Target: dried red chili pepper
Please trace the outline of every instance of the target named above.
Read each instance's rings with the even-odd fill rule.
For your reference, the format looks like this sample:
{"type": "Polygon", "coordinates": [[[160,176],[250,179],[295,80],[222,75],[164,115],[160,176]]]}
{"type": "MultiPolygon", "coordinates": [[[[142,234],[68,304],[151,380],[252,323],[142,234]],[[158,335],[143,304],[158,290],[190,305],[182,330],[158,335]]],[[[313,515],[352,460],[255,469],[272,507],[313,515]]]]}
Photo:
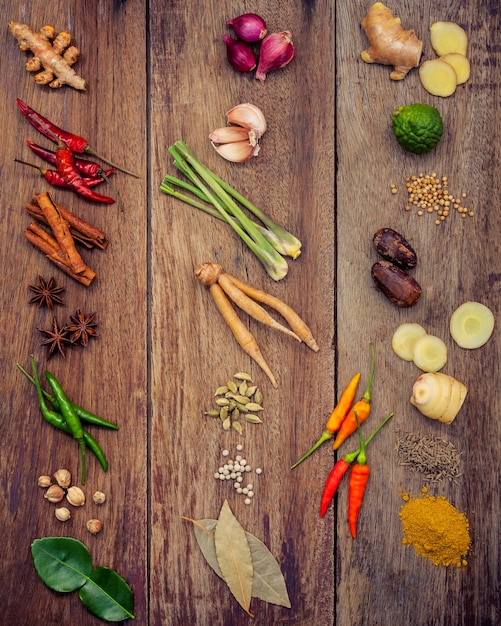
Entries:
{"type": "MultiPolygon", "coordinates": [[[[41,167],[16,158],[13,161],[38,169],[49,184],[55,187],[65,188],[69,189],[71,188],[58,171],[41,167]]],[[[82,177],[84,181],[89,188],[92,188],[104,182],[106,177],[113,173],[114,169],[110,168],[107,170],[103,170],[104,176],[99,176],[95,177],[85,176],[82,177]]]]}
{"type": "Polygon", "coordinates": [[[57,169],[69,187],[82,196],[93,201],[110,204],[115,202],[115,199],[98,193],[89,188],[75,165],[75,158],[71,149],[67,146],[61,147],[56,151],[56,163],[57,169]]]}
{"type": "MultiPolygon", "coordinates": [[[[116,168],[112,168],[105,170],[103,170],[102,166],[98,163],[75,157],[75,163],[81,174],[85,177],[102,177],[104,171],[105,176],[109,176],[112,172],[116,171],[116,168]]],[[[34,153],[48,163],[56,164],[55,152],[47,149],[27,139],[26,143],[34,153]]]]}
{"type": "Polygon", "coordinates": [[[138,178],[138,175],[118,166],[109,160],[101,156],[91,147],[86,139],[62,129],[40,114],[30,107],[19,98],[17,98],[17,104],[23,114],[30,123],[41,133],[55,143],[61,141],[73,152],[81,154],[86,153],[93,155],[109,165],[123,172],[138,178]]]}

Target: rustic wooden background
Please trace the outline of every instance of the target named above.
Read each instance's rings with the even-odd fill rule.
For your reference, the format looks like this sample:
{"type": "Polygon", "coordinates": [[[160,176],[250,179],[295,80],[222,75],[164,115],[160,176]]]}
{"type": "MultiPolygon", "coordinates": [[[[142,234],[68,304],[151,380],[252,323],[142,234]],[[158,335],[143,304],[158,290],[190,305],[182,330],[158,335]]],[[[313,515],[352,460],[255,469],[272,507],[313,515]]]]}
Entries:
{"type": "Polygon", "coordinates": [[[471,79],[448,100],[426,95],[414,70],[402,83],[390,82],[388,67],[364,65],[359,56],[367,43],[359,23],[371,2],[297,1],[154,2],[106,0],[33,2],[0,0],[3,23],[0,60],[3,152],[1,160],[0,333],[2,444],[0,450],[2,476],[0,604],[4,624],[98,624],[76,597],[53,594],[37,578],[29,553],[32,539],[61,534],[81,539],[90,549],[95,563],[115,568],[133,586],[137,625],[236,625],[252,623],[202,558],[190,526],[182,517],[216,518],[226,497],[242,525],[268,545],[282,567],[292,604],[291,610],[253,600],[254,625],[293,624],[298,626],[415,624],[421,626],[490,626],[500,622],[499,441],[501,437],[499,326],[485,348],[470,352],[458,349],[448,337],[448,317],[463,300],[479,300],[491,307],[499,321],[501,287],[500,234],[500,11],[497,2],[406,0],[390,6],[424,41],[423,59],[433,57],[427,29],[436,20],[458,21],[470,35],[471,79]],[[13,161],[31,156],[24,139],[41,139],[16,108],[16,96],[141,175],[139,179],[116,175],[125,210],[91,204],[59,190],[55,198],[105,231],[111,240],[107,251],[83,252],[98,278],[88,290],[59,273],[22,237],[29,220],[24,208],[34,191],[48,189],[42,178],[13,161]],[[98,511],[89,503],[66,524],[58,523],[35,480],[64,466],[76,473],[79,467],[75,443],[42,422],[33,389],[14,366],[35,354],[41,368],[48,364],[37,327],[48,328],[53,315],[27,303],[38,274],[64,285],[66,307],[54,310],[61,322],[79,308],[97,315],[99,338],[48,365],[76,401],[120,424],[119,433],[94,430],[110,461],[107,475],[89,455],[87,493],[100,488],[109,498],[100,510],[105,530],[93,538],[84,523],[98,511]],[[401,544],[401,492],[419,495],[424,478],[397,464],[395,430],[446,437],[462,450],[462,477],[454,484],[430,484],[430,493],[447,496],[471,521],[472,544],[468,568],[438,568],[401,544]],[[158,192],[164,173],[175,174],[167,147],[182,138],[203,161],[301,238],[304,250],[281,283],[273,283],[250,253],[223,224],[158,192]],[[359,537],[353,542],[346,524],[346,484],[326,518],[318,518],[319,497],[334,458],[328,445],[292,473],[289,466],[319,435],[338,393],[355,371],[362,371],[361,387],[366,385],[371,341],[377,346],[372,425],[394,410],[394,420],[370,447],[372,475],[359,522],[359,537]],[[308,321],[321,348],[318,354],[248,321],[280,383],[277,391],[238,347],[192,270],[202,261],[217,261],[233,274],[286,300],[308,321]],[[403,321],[417,321],[446,341],[450,355],[445,371],[469,385],[468,399],[456,421],[450,427],[429,421],[409,405],[410,390],[419,371],[395,357],[390,346],[392,331],[403,321]],[[263,15],[271,31],[292,30],[298,58],[261,85],[251,76],[237,74],[228,66],[221,38],[227,19],[249,10],[263,15]],[[41,88],[23,68],[25,57],[6,28],[8,20],[70,29],[82,54],[76,69],[88,80],[87,92],[41,88]],[[377,257],[371,242],[374,231],[388,225],[407,235],[421,259],[415,273],[424,294],[413,310],[397,310],[372,285],[369,269],[377,257]],[[202,413],[211,406],[213,390],[239,369],[250,371],[264,392],[266,408],[261,426],[247,425],[243,437],[224,431],[202,413]],[[259,157],[239,166],[224,162],[212,149],[206,136],[224,123],[227,109],[247,100],[261,107],[269,123],[259,157]],[[462,221],[456,214],[438,228],[430,219],[405,211],[404,177],[423,171],[447,175],[454,194],[465,190],[476,217],[462,221]],[[445,123],[444,139],[432,153],[418,157],[403,152],[392,137],[391,113],[398,105],[426,102],[439,108],[445,123]],[[242,441],[248,461],[263,468],[251,507],[212,478],[222,451],[242,441]]]}

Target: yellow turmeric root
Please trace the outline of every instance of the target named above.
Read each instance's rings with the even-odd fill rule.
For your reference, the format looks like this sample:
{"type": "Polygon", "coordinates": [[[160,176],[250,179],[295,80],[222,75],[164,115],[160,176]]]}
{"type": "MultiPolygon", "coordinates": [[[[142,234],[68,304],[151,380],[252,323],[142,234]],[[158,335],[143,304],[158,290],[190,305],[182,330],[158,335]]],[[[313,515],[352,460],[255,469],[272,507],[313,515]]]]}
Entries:
{"type": "Polygon", "coordinates": [[[414,30],[406,30],[402,27],[400,18],[395,17],[390,9],[380,2],[377,2],[370,7],[361,24],[371,45],[361,53],[362,60],[368,63],[376,63],[386,65],[393,65],[394,69],[389,76],[391,80],[402,80],[412,68],[418,67],[422,51],[423,43],[415,34],[414,30]]]}
{"type": "Polygon", "coordinates": [[[79,76],[71,66],[75,64],[80,54],[78,49],[74,46],[70,46],[71,40],[71,35],[69,31],[65,30],[61,32],[55,37],[55,28],[50,25],[43,26],[37,34],[26,25],[12,21],[8,25],[11,33],[17,39],[20,49],[24,51],[30,50],[34,56],[28,60],[25,67],[28,72],[37,72],[34,77],[35,82],[54,88],[59,88],[65,84],[79,90],[85,90],[86,86],[85,80],[79,76]]]}

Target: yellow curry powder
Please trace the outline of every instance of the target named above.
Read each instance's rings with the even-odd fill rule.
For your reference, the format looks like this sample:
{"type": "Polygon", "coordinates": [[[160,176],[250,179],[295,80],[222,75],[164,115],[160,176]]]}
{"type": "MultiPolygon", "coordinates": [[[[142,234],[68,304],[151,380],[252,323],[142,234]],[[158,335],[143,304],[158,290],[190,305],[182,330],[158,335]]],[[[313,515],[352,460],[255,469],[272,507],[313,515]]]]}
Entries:
{"type": "Polygon", "coordinates": [[[459,567],[468,563],[463,557],[467,555],[470,545],[469,522],[465,515],[461,513],[443,496],[436,497],[425,494],[419,497],[409,498],[402,507],[399,514],[405,535],[402,544],[413,545],[418,554],[427,558],[436,565],[448,566],[453,565],[459,567]]]}

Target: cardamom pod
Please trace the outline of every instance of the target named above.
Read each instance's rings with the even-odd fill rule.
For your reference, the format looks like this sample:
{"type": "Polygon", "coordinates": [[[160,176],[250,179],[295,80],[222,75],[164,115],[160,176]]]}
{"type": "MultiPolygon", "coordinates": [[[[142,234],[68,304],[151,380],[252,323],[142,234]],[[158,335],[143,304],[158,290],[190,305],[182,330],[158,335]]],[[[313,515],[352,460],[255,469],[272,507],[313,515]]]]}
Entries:
{"type": "Polygon", "coordinates": [[[252,386],[248,386],[246,390],[244,395],[245,395],[250,398],[256,393],[257,388],[258,387],[254,385],[252,386]]]}
{"type": "Polygon", "coordinates": [[[261,411],[265,409],[259,404],[255,402],[249,402],[245,405],[249,412],[250,411],[261,411]]]}
{"type": "Polygon", "coordinates": [[[227,417],[224,421],[222,425],[224,430],[230,430],[232,422],[230,417],[227,417]]]}
{"type": "Polygon", "coordinates": [[[216,405],[217,405],[221,407],[226,406],[229,404],[229,400],[226,398],[219,398],[215,400],[216,405]]]}
{"type": "Polygon", "coordinates": [[[241,395],[247,395],[246,393],[248,386],[246,381],[242,381],[238,387],[238,393],[241,395]]]}
{"type": "Polygon", "coordinates": [[[241,423],[237,421],[233,421],[232,424],[233,429],[240,434],[242,434],[243,431],[241,423]]]}
{"type": "Polygon", "coordinates": [[[214,410],[210,410],[204,413],[204,414],[210,417],[219,417],[220,413],[220,411],[214,410]]]}
{"type": "Polygon", "coordinates": [[[258,388],[254,394],[254,398],[253,399],[257,404],[261,404],[263,400],[263,397],[261,392],[258,388]]]}
{"type": "Polygon", "coordinates": [[[258,416],[251,413],[249,413],[244,416],[244,418],[245,420],[251,423],[256,423],[254,424],[262,423],[262,421],[258,416]]]}
{"type": "Polygon", "coordinates": [[[214,394],[214,396],[218,396],[223,395],[228,392],[228,387],[226,386],[221,386],[217,388],[214,394]]]}
{"type": "Polygon", "coordinates": [[[228,380],[227,386],[230,391],[236,394],[237,392],[238,394],[238,388],[235,382],[230,380],[229,382],[228,380]]]}
{"type": "Polygon", "coordinates": [[[250,402],[250,399],[246,396],[240,395],[236,395],[235,394],[234,399],[237,403],[244,404],[244,405],[250,402]]]}
{"type": "Polygon", "coordinates": [[[233,376],[238,380],[244,380],[248,382],[253,382],[251,376],[248,374],[244,372],[238,372],[233,376]]]}

